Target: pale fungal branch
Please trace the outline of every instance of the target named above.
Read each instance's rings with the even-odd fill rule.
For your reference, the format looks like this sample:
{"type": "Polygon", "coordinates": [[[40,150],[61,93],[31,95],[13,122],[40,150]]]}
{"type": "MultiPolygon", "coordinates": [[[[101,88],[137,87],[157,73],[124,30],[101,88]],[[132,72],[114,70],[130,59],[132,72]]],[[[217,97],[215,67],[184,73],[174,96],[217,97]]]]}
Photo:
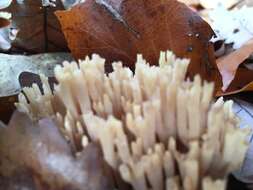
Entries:
{"type": "Polygon", "coordinates": [[[140,54],[137,59],[135,74],[128,68],[123,67],[121,63],[113,63],[113,72],[107,75],[104,70],[105,60],[96,55],[91,58],[87,57],[84,61],[70,63],[66,62],[55,68],[55,75],[59,83],[55,87],[55,91],[51,92],[48,84],[43,76],[42,78],[44,92],[43,95],[35,85],[31,88],[24,88],[24,94],[19,94],[19,103],[16,104],[19,110],[27,113],[35,120],[44,117],[53,116],[62,132],[73,147],[75,151],[79,151],[91,141],[100,143],[105,161],[111,166],[115,173],[119,172],[123,180],[131,185],[136,190],[188,189],[193,190],[201,189],[205,190],[216,189],[225,189],[227,174],[241,166],[248,146],[246,139],[248,131],[237,128],[238,121],[232,110],[232,101],[224,102],[222,98],[213,104],[212,102],[213,84],[201,81],[200,76],[195,76],[193,81],[185,80],[186,73],[189,61],[178,59],[170,52],[162,52],[159,61],[160,67],[148,65],[140,54]]]}
{"type": "Polygon", "coordinates": [[[18,103],[18,108],[21,112],[25,112],[29,114],[33,119],[37,118],[48,117],[54,114],[53,108],[52,101],[54,98],[47,79],[45,76],[41,75],[40,77],[43,85],[43,91],[45,92],[41,92],[38,86],[39,85],[33,84],[31,88],[27,87],[23,88],[23,90],[24,94],[20,93],[18,97],[20,103],[18,103]]]}

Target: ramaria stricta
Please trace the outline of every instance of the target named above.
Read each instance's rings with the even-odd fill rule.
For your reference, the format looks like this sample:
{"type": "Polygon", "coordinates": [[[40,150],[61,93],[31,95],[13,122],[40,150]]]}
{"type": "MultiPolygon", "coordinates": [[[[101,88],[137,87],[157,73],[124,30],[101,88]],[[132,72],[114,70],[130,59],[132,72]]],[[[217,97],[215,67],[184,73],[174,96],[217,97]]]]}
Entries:
{"type": "Polygon", "coordinates": [[[101,147],[104,159],[111,168],[115,183],[115,188],[121,190],[122,183],[130,184],[134,190],[175,190],[179,189],[192,190],[218,190],[225,189],[228,174],[241,166],[248,146],[246,140],[247,132],[238,128],[238,121],[232,110],[232,101],[224,102],[222,98],[212,103],[213,83],[202,82],[199,76],[195,76],[193,81],[185,80],[187,68],[189,61],[178,59],[170,52],[162,52],[159,61],[160,66],[150,66],[139,54],[134,74],[129,68],[123,67],[121,62],[113,63],[113,73],[105,74],[104,68],[105,60],[94,54],[91,59],[87,57],[84,61],[74,62],[64,62],[62,66],[55,67],[55,75],[58,83],[52,92],[46,78],[42,76],[43,93],[35,83],[32,88],[24,88],[19,97],[19,103],[16,104],[19,111],[27,113],[34,121],[47,117],[53,117],[57,125],[64,135],[77,156],[90,142],[97,142],[101,147]]]}

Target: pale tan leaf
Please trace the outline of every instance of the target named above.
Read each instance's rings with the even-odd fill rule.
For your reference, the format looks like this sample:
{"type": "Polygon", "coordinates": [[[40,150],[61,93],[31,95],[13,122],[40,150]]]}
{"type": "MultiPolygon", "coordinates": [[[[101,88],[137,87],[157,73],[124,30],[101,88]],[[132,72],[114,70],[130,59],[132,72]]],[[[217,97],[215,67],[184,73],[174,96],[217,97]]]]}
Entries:
{"type": "Polygon", "coordinates": [[[222,90],[225,91],[226,91],[231,83],[235,77],[235,75],[240,64],[245,60],[252,54],[253,50],[253,39],[249,41],[239,49],[231,53],[230,54],[220,58],[217,61],[217,65],[220,72],[222,76],[223,85],[222,90]]]}

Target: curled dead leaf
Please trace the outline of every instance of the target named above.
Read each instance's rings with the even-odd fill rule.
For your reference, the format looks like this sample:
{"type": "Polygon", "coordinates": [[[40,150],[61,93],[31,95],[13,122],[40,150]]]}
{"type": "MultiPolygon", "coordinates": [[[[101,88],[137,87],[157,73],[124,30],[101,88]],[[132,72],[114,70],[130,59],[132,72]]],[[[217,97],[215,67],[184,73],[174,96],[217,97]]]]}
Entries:
{"type": "Polygon", "coordinates": [[[222,89],[223,93],[222,92],[218,92],[218,94],[228,94],[234,93],[242,90],[243,89],[245,90],[250,88],[244,87],[245,86],[249,84],[249,83],[253,81],[253,71],[249,70],[245,68],[240,68],[239,70],[239,66],[252,54],[253,50],[253,39],[249,41],[239,49],[233,52],[218,59],[217,60],[217,65],[219,70],[222,77],[222,83],[223,81],[222,89]]]}
{"type": "Polygon", "coordinates": [[[221,90],[221,86],[216,92],[216,96],[223,96],[235,94],[242,92],[249,91],[253,91],[253,84],[252,86],[253,78],[253,71],[248,69],[244,67],[239,67],[236,72],[234,79],[231,83],[227,90],[225,92],[221,90]]]}
{"type": "Polygon", "coordinates": [[[126,65],[133,68],[136,60],[136,54],[142,53],[145,59],[151,64],[156,64],[159,57],[160,51],[172,50],[178,57],[190,58],[191,62],[188,73],[191,77],[198,73],[205,79],[212,80],[211,71],[216,68],[213,48],[209,41],[213,34],[213,32],[209,25],[204,21],[194,12],[184,4],[174,0],[163,1],[161,0],[152,0],[142,1],[136,0],[132,1],[120,0],[122,1],[106,0],[86,0],[85,2],[78,5],[67,11],[57,11],[56,14],[59,19],[70,49],[73,55],[77,59],[83,59],[88,55],[96,53],[106,58],[107,62],[107,71],[111,71],[111,62],[121,60],[126,65]]]}

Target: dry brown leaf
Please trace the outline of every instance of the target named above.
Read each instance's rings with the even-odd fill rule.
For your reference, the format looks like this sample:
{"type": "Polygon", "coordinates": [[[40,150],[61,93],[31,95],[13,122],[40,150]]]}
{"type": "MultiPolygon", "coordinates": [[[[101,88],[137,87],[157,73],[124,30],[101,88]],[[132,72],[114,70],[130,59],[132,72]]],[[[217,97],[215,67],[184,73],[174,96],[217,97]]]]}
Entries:
{"type": "Polygon", "coordinates": [[[17,95],[10,95],[12,96],[1,97],[0,100],[0,121],[1,121],[5,123],[9,123],[8,122],[12,114],[16,108],[14,105],[14,103],[18,101],[17,95]]]}
{"type": "MultiPolygon", "coordinates": [[[[124,0],[119,1],[111,0],[87,0],[83,3],[78,5],[67,11],[57,11],[56,13],[61,24],[70,49],[76,59],[83,59],[86,55],[90,55],[95,52],[105,58],[109,62],[122,60],[124,64],[133,68],[138,53],[142,53],[145,59],[151,64],[156,64],[159,57],[160,51],[172,50],[178,57],[190,58],[191,62],[188,72],[189,76],[199,73],[204,78],[208,80],[212,80],[211,71],[216,67],[213,48],[209,41],[213,34],[213,32],[209,25],[205,22],[194,12],[184,4],[174,0],[148,0],[144,1],[134,0],[130,1],[124,0]]],[[[110,70],[109,63],[107,69],[110,70]]]]}
{"type": "MultiPolygon", "coordinates": [[[[229,54],[218,59],[217,60],[217,65],[220,72],[222,76],[222,83],[223,81],[222,91],[225,92],[231,84],[231,83],[235,78],[236,73],[241,63],[245,60],[252,54],[253,50],[253,39],[249,41],[239,49],[229,54]]],[[[245,77],[241,76],[243,77],[239,80],[246,82],[242,85],[244,86],[248,83],[243,79],[245,77]]],[[[253,77],[252,75],[252,79],[253,81],[253,77]]]]}
{"type": "Polygon", "coordinates": [[[10,21],[8,19],[2,18],[0,16],[0,28],[2,28],[10,25],[10,21]]]}
{"type": "Polygon", "coordinates": [[[30,54],[39,53],[45,53],[45,42],[48,46],[47,48],[47,52],[52,52],[67,51],[67,45],[64,36],[61,31],[59,22],[54,14],[55,10],[63,9],[61,2],[57,0],[56,8],[51,7],[47,9],[47,13],[44,8],[40,7],[42,6],[42,0],[26,0],[21,3],[14,1],[8,8],[3,10],[12,13],[13,28],[14,27],[19,29],[19,33],[15,41],[11,50],[13,52],[19,52],[23,53],[25,52],[30,54]],[[45,28],[47,31],[47,35],[46,35],[45,28]]]}
{"type": "Polygon", "coordinates": [[[36,123],[32,122],[27,115],[17,112],[15,112],[8,127],[4,128],[0,128],[0,190],[11,190],[17,189],[38,190],[111,190],[112,186],[106,170],[107,167],[102,158],[102,154],[97,145],[93,144],[88,145],[78,156],[74,155],[67,141],[60,133],[53,121],[49,119],[44,119],[36,123]]]}
{"type": "Polygon", "coordinates": [[[239,67],[237,70],[236,74],[234,79],[228,88],[225,92],[220,89],[222,88],[219,88],[216,92],[216,96],[223,96],[235,94],[246,91],[253,91],[253,71],[248,69],[244,67],[239,67]]]}
{"type": "Polygon", "coordinates": [[[236,94],[247,91],[253,91],[253,82],[251,82],[242,88],[241,89],[229,92],[225,93],[227,92],[218,91],[216,95],[219,96],[224,96],[236,94]]]}

